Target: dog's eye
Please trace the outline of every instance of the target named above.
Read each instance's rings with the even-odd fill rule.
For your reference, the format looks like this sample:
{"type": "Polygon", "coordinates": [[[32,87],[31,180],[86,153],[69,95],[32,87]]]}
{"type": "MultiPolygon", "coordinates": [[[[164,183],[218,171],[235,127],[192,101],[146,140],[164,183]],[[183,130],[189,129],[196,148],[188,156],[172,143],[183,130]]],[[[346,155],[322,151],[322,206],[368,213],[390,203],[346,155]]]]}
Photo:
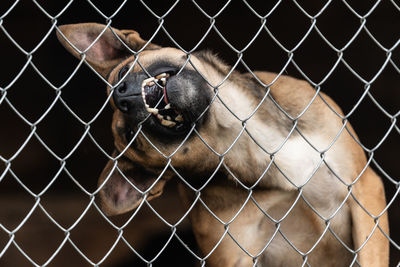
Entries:
{"type": "Polygon", "coordinates": [[[129,70],[129,65],[125,65],[125,66],[121,68],[118,75],[118,79],[121,80],[129,70]]]}
{"type": "Polygon", "coordinates": [[[134,137],[135,133],[131,128],[132,127],[127,126],[125,130],[125,137],[127,142],[130,142],[133,137],[134,137]]]}

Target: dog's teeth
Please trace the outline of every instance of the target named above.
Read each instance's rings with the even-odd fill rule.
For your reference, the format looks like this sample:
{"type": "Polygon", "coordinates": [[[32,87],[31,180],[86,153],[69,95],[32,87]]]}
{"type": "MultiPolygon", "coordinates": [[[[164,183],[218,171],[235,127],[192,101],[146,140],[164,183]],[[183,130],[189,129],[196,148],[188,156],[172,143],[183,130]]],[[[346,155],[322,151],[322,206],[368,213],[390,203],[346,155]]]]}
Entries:
{"type": "Polygon", "coordinates": [[[183,119],[182,115],[179,115],[175,117],[175,121],[182,122],[183,120],[183,119]]]}
{"type": "Polygon", "coordinates": [[[167,120],[171,121],[171,117],[167,115],[166,118],[167,120]]]}
{"type": "Polygon", "coordinates": [[[158,114],[158,109],[154,108],[146,108],[149,113],[152,113],[156,115],[158,114]]]}
{"type": "Polygon", "coordinates": [[[162,73],[156,76],[155,77],[156,79],[160,79],[167,76],[167,73],[162,73]]]}
{"type": "Polygon", "coordinates": [[[162,121],[164,117],[162,115],[158,114],[157,113],[157,118],[162,121]]]}
{"type": "Polygon", "coordinates": [[[170,106],[172,105],[168,104],[163,108],[166,109],[170,109],[172,107],[170,106]]]}
{"type": "Polygon", "coordinates": [[[146,84],[154,80],[156,78],[152,77],[150,77],[146,79],[145,78],[144,83],[146,83],[146,84]]]}
{"type": "Polygon", "coordinates": [[[149,87],[154,85],[156,83],[154,81],[150,81],[147,85],[148,87],[149,85],[149,87]]]}
{"type": "Polygon", "coordinates": [[[160,79],[164,87],[166,84],[166,78],[162,78],[160,79]]]}
{"type": "Polygon", "coordinates": [[[155,80],[155,78],[153,77],[149,77],[151,78],[145,79],[142,83],[142,87],[143,87],[147,84],[155,80]]]}
{"type": "Polygon", "coordinates": [[[173,127],[177,124],[176,123],[171,121],[166,120],[162,119],[164,120],[161,120],[161,124],[168,127],[173,127]]]}

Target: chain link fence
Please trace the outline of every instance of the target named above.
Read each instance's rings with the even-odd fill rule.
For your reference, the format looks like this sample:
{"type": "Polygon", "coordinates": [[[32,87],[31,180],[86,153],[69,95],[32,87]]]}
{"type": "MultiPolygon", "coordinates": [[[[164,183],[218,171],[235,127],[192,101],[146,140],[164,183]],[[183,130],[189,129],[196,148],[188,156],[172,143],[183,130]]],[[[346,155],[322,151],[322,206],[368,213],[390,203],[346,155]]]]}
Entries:
{"type": "MultiPolygon", "coordinates": [[[[249,186],[233,173],[223,160],[243,135],[251,135],[246,128],[247,122],[268,98],[293,125],[287,136],[275,151],[268,151],[258,144],[271,159],[270,164],[295,131],[322,157],[307,179],[307,183],[325,162],[324,155],[351,122],[360,139],[357,143],[366,153],[369,164],[384,181],[387,205],[378,215],[366,212],[376,223],[361,250],[375,231],[383,233],[390,243],[390,266],[400,266],[400,224],[398,150],[400,146],[400,125],[397,120],[400,113],[400,59],[399,46],[400,4],[393,0],[356,2],[331,0],[319,3],[303,3],[295,0],[267,2],[235,1],[118,1],[13,1],[0,3],[0,52],[1,56],[0,107],[0,266],[207,266],[207,260],[218,248],[224,239],[231,238],[237,247],[250,258],[253,266],[261,266],[261,255],[271,250],[271,242],[280,235],[295,254],[302,258],[302,266],[311,266],[308,258],[319,245],[321,240],[332,231],[329,218],[323,216],[310,204],[309,209],[327,223],[322,235],[308,251],[297,248],[279,227],[300,201],[308,203],[301,186],[296,185],[298,194],[283,218],[274,218],[260,206],[253,194],[269,166],[254,185],[249,186]],[[231,66],[225,77],[216,84],[207,81],[214,90],[213,101],[220,101],[242,126],[225,151],[216,151],[193,125],[190,132],[172,154],[165,156],[139,126],[132,139],[141,134],[166,161],[165,168],[175,173],[175,180],[170,182],[162,196],[149,202],[145,199],[135,211],[114,217],[106,217],[99,204],[97,180],[107,160],[121,159],[113,154],[113,137],[110,129],[112,112],[109,102],[117,85],[111,85],[111,93],[108,97],[105,89],[108,82],[87,63],[84,53],[79,61],[74,58],[59,44],[56,35],[60,25],[94,21],[105,24],[105,28],[134,29],[147,41],[166,47],[176,47],[186,55],[186,63],[196,69],[192,54],[203,49],[211,49],[231,66]],[[345,112],[341,115],[325,102],[342,121],[343,125],[326,150],[318,150],[299,129],[297,122],[317,97],[323,99],[322,92],[331,96],[345,112]],[[218,91],[231,77],[235,70],[257,77],[256,70],[275,71],[278,77],[269,85],[257,80],[267,89],[246,120],[235,114],[234,109],[220,97],[218,91]],[[221,159],[212,176],[202,177],[206,182],[197,187],[191,185],[190,179],[174,168],[173,156],[188,140],[190,134],[196,136],[208,150],[221,159]],[[230,229],[246,206],[253,203],[277,229],[256,254],[244,247],[230,229]],[[202,194],[217,172],[226,170],[246,196],[234,216],[223,220],[204,200],[202,194]],[[307,81],[317,92],[298,117],[293,117],[276,103],[269,93],[269,88],[281,75],[290,75],[307,81]],[[188,217],[196,205],[201,206],[225,229],[210,250],[201,253],[193,235],[188,217]],[[181,206],[176,183],[182,184],[196,196],[187,210],[181,206]],[[379,221],[383,214],[389,214],[390,235],[381,228],[379,221]]],[[[349,192],[340,207],[327,217],[334,218],[352,195],[352,185],[346,184],[349,192]]],[[[337,237],[345,249],[353,254],[351,266],[358,266],[357,250],[350,248],[337,237]]],[[[276,165],[280,173],[291,183],[291,178],[276,165]]],[[[139,65],[141,54],[133,51],[139,65]]],[[[353,179],[356,183],[361,174],[353,179]]]]}

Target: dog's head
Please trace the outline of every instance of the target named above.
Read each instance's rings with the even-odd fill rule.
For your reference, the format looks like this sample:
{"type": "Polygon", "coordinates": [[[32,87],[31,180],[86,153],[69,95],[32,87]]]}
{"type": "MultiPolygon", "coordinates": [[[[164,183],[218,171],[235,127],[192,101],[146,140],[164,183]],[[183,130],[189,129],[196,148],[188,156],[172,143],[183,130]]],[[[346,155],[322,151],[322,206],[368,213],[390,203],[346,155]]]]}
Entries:
{"type": "Polygon", "coordinates": [[[80,59],[83,55],[88,63],[113,86],[108,86],[107,91],[111,96],[111,103],[114,109],[112,128],[116,150],[112,156],[120,155],[117,161],[110,160],[101,175],[99,183],[103,209],[108,214],[119,214],[133,209],[145,198],[149,200],[161,195],[165,182],[174,175],[166,167],[170,163],[177,169],[199,169],[200,171],[211,170],[218,164],[218,156],[212,155],[205,145],[192,145],[202,141],[198,138],[190,137],[194,124],[197,130],[206,124],[211,124],[212,120],[207,119],[209,106],[214,93],[204,77],[212,77],[204,62],[195,56],[191,56],[189,64],[187,55],[178,49],[161,47],[142,40],[137,32],[130,30],[109,29],[103,25],[92,23],[59,26],[58,40],[73,54],[80,59]],[[182,142],[189,139],[197,139],[187,142],[182,142]]]}

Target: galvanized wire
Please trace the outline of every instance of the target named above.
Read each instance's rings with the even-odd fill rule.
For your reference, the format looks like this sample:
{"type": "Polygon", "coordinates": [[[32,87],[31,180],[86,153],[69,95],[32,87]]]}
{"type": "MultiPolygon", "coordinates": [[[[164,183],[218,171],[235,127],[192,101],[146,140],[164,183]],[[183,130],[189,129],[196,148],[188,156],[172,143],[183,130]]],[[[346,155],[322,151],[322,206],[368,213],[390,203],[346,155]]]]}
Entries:
{"type": "MultiPolygon", "coordinates": [[[[157,34],[163,32],[172,43],[187,56],[182,69],[188,64],[195,69],[214,91],[210,106],[216,101],[223,105],[241,125],[240,130],[225,151],[218,151],[197,131],[195,122],[187,135],[169,156],[163,153],[142,130],[142,121],[126,148],[115,156],[104,150],[91,132],[92,125],[104,111],[119,83],[113,85],[97,74],[104,84],[111,87],[111,92],[95,115],[89,120],[82,119],[67,103],[63,98],[62,91],[85,63],[94,72],[97,72],[87,63],[85,54],[104,33],[113,26],[113,20],[125,8],[126,0],[116,7],[112,15],[107,15],[91,1],[86,1],[103,19],[105,26],[103,30],[85,51],[80,51],[64,36],[67,42],[79,52],[81,58],[72,72],[61,85],[54,85],[34,62],[36,52],[55,31],[61,34],[58,20],[74,1],[70,1],[56,15],[52,15],[35,0],[31,0],[35,5],[47,18],[51,25],[45,34],[32,50],[27,51],[17,42],[3,24],[8,18],[12,10],[24,2],[17,0],[0,16],[0,30],[21,54],[26,57],[26,61],[12,80],[0,88],[0,105],[6,105],[30,128],[30,132],[20,147],[8,159],[0,154],[0,162],[4,162],[5,168],[0,175],[0,183],[8,173],[34,200],[34,204],[21,222],[11,230],[0,223],[0,231],[8,234],[9,239],[5,246],[0,249],[0,259],[12,244],[19,250],[21,257],[25,257],[33,266],[48,266],[68,242],[91,266],[100,266],[113,251],[119,242],[125,243],[133,253],[150,267],[175,237],[203,267],[206,261],[220,245],[223,239],[229,236],[244,253],[253,260],[254,267],[259,263],[259,258],[268,248],[277,235],[281,235],[293,249],[293,253],[298,253],[303,259],[303,266],[309,266],[308,257],[329,231],[346,249],[354,255],[353,263],[358,262],[357,254],[365,245],[375,231],[381,231],[395,249],[400,250],[399,240],[392,239],[379,225],[379,220],[396,199],[400,190],[400,179],[389,175],[374,158],[374,152],[381,147],[391,132],[400,135],[400,129],[397,122],[400,112],[392,114],[373,95],[370,90],[371,86],[387,67],[392,67],[400,76],[400,67],[393,59],[393,51],[399,47],[400,39],[390,47],[385,47],[372,33],[367,26],[367,21],[382,1],[378,0],[365,14],[359,14],[347,1],[341,0],[347,8],[360,22],[358,28],[343,47],[336,47],[324,34],[317,24],[318,19],[328,10],[333,0],[328,0],[316,14],[309,14],[297,0],[291,0],[301,13],[310,20],[307,30],[299,41],[292,48],[288,48],[275,37],[267,22],[270,17],[283,1],[277,1],[275,5],[263,15],[257,12],[250,1],[242,0],[244,4],[260,21],[257,31],[247,44],[242,48],[235,47],[217,27],[216,22],[233,1],[229,0],[214,14],[208,14],[196,1],[192,0],[192,8],[198,9],[209,22],[209,26],[198,42],[192,49],[186,50],[176,41],[165,25],[165,18],[169,16],[180,1],[176,0],[164,14],[156,14],[144,0],[139,1],[159,25],[144,47],[137,52],[124,45],[135,57],[134,63],[138,65],[150,76],[140,62],[141,53],[157,34]],[[353,136],[354,141],[368,154],[368,161],[362,172],[349,185],[340,177],[325,159],[325,153],[332,147],[344,131],[352,135],[348,127],[348,120],[367,98],[390,120],[390,125],[381,139],[375,146],[369,148],[353,136]],[[164,168],[150,187],[143,192],[131,182],[117,165],[120,158],[140,134],[167,162],[164,168]],[[76,221],[68,228],[63,227],[55,220],[41,203],[41,198],[58,178],[61,172],[65,172],[73,182],[88,198],[89,202],[76,221]],[[34,261],[15,239],[15,236],[37,209],[41,209],[48,218],[65,236],[51,255],[45,262],[39,263],[34,261]],[[95,202],[99,191],[109,180],[114,171],[119,172],[123,178],[143,196],[143,200],[124,225],[118,226],[108,219],[95,202]],[[35,138],[60,164],[57,172],[45,188],[38,193],[33,192],[18,176],[13,169],[13,162],[27,146],[35,138]],[[180,219],[175,223],[170,223],[154,209],[146,196],[163,176],[167,169],[172,170],[178,178],[195,196],[193,203],[180,219]],[[124,229],[145,205],[170,229],[170,235],[160,251],[151,259],[144,258],[124,236],[124,229]],[[47,85],[54,90],[55,95],[49,106],[37,120],[33,121],[27,119],[9,99],[8,95],[29,65],[47,85]],[[171,159],[182,147],[192,134],[198,137],[208,149],[219,158],[219,164],[201,187],[195,188],[188,181],[173,165],[171,159]],[[118,234],[112,245],[99,261],[91,260],[75,243],[70,235],[92,206],[118,234]],[[68,161],[87,137],[107,159],[113,160],[114,164],[104,182],[94,192],[89,192],[68,169],[68,161]],[[48,146],[37,130],[41,123],[57,104],[61,104],[79,123],[84,131],[71,150],[64,155],[57,154],[48,146]],[[266,91],[254,109],[244,119],[235,113],[219,94],[219,90],[239,66],[243,66],[259,83],[266,91]],[[196,205],[201,205],[224,229],[216,244],[206,255],[201,255],[194,249],[187,245],[177,232],[177,228],[196,205]],[[203,75],[190,57],[213,31],[237,57],[227,75],[215,85],[203,75]],[[315,94],[301,113],[294,117],[278,104],[270,93],[270,88],[287,69],[289,65],[294,66],[303,78],[315,88],[315,94]],[[262,208],[253,195],[254,189],[273,166],[298,192],[294,202],[281,218],[275,218],[262,208]],[[222,169],[228,172],[239,187],[248,193],[247,197],[235,214],[227,221],[220,218],[205,202],[202,197],[202,192],[222,169]],[[255,254],[247,250],[230,231],[230,227],[248,203],[253,203],[268,221],[275,224],[276,229],[263,248],[255,254]],[[375,222],[375,226],[361,247],[353,249],[347,246],[331,227],[331,220],[335,217],[350,198],[357,202],[360,206],[375,222]],[[308,251],[303,251],[296,247],[281,229],[281,224],[289,215],[300,200],[304,201],[325,223],[325,229],[308,251]],[[321,166],[326,166],[349,191],[339,206],[329,216],[321,215],[304,194],[303,188],[314,176],[321,166]],[[225,157],[237,143],[242,134],[248,135],[270,161],[258,179],[250,186],[243,183],[225,163],[225,157]],[[298,126],[298,121],[313,103],[317,99],[321,99],[342,122],[342,126],[326,148],[318,148],[303,134],[298,126]],[[292,125],[285,139],[272,150],[262,146],[247,128],[247,123],[257,112],[266,100],[270,100],[292,125]],[[312,149],[320,155],[320,160],[302,184],[295,184],[290,176],[276,162],[275,157],[294,133],[299,134],[312,149]],[[354,196],[352,187],[359,179],[369,165],[374,165],[387,180],[396,188],[396,192],[388,202],[387,207],[377,215],[371,214],[354,196]],[[248,65],[243,56],[262,33],[266,33],[288,57],[284,65],[270,84],[263,83],[248,65]],[[363,84],[364,91],[350,111],[343,116],[329,104],[321,93],[321,89],[340,64],[345,66],[350,73],[363,84]],[[326,75],[319,81],[312,80],[296,61],[295,55],[311,33],[317,33],[323,42],[337,55],[337,59],[326,75]],[[387,57],[373,77],[369,79],[359,74],[343,56],[353,42],[359,37],[361,33],[365,33],[387,57]]],[[[400,12],[400,7],[392,0],[393,8],[400,12]]],[[[198,118],[202,117],[210,105],[198,118]]]]}

